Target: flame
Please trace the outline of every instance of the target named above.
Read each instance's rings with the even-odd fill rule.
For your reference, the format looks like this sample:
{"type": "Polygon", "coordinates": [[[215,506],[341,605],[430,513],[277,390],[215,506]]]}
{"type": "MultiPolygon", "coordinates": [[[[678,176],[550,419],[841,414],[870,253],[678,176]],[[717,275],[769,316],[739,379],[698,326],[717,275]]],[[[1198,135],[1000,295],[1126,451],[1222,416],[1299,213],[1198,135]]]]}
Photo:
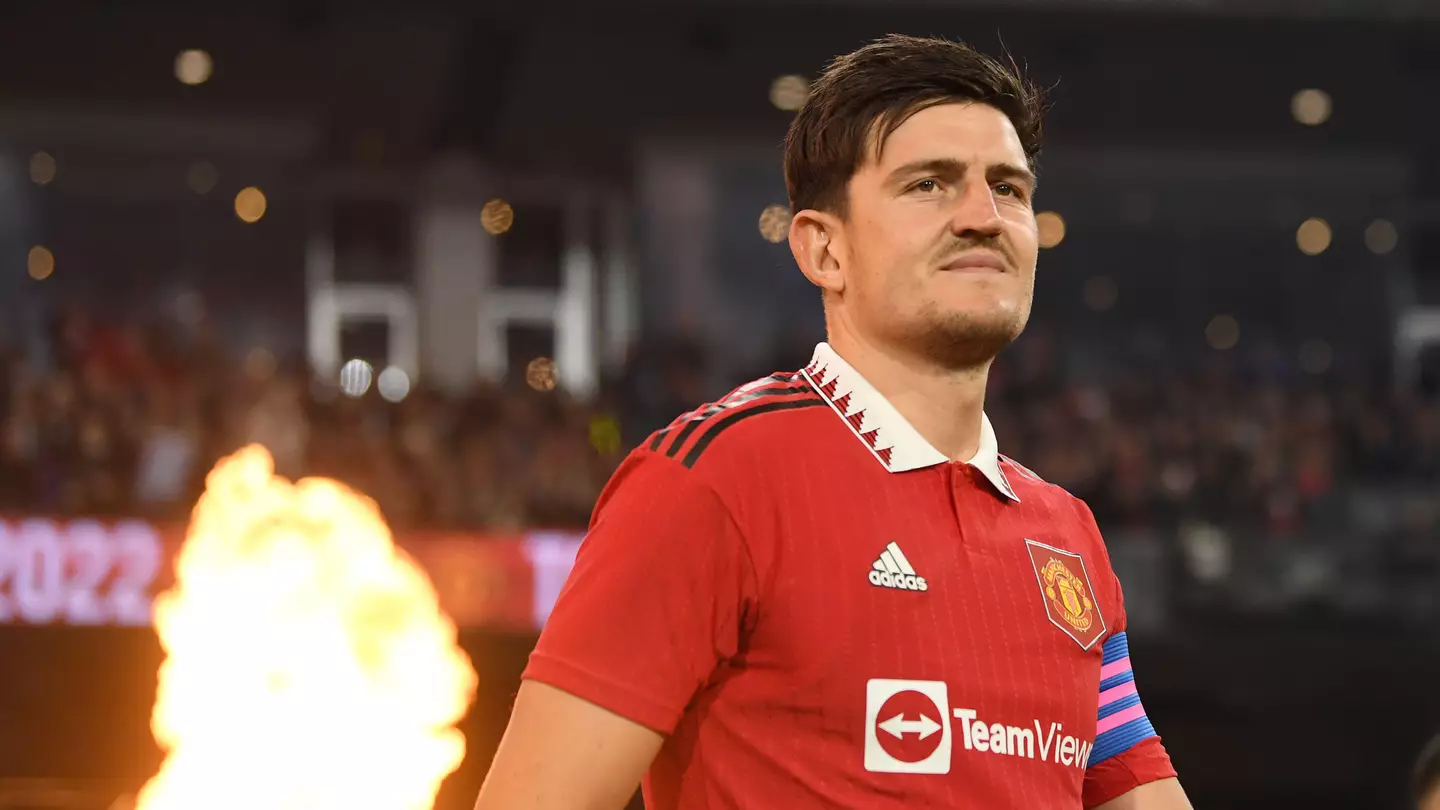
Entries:
{"type": "Polygon", "coordinates": [[[137,810],[430,810],[441,781],[461,763],[465,738],[453,727],[467,711],[478,679],[426,574],[396,546],[374,502],[334,481],[312,477],[294,483],[275,475],[271,455],[260,446],[250,446],[219,462],[209,475],[178,559],[175,586],[157,598],[154,621],[167,657],[161,668],[151,727],[167,758],[137,797],[137,810]]]}

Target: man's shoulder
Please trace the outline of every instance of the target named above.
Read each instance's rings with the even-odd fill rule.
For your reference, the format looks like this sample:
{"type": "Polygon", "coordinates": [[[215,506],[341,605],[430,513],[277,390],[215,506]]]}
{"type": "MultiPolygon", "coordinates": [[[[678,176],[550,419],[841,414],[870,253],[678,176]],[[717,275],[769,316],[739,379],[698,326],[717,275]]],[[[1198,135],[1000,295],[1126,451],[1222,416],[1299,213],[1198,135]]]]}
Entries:
{"type": "Polygon", "coordinates": [[[596,503],[596,515],[609,509],[651,509],[658,500],[686,504],[697,509],[704,504],[723,504],[728,508],[753,497],[758,492],[772,494],[765,473],[779,468],[792,456],[797,442],[806,443],[829,426],[824,423],[828,406],[799,372],[781,372],[744,384],[727,395],[686,412],[640,442],[614,472],[596,503]]]}
{"type": "MultiPolygon", "coordinates": [[[[1080,498],[1059,485],[1046,481],[1033,471],[1011,458],[1001,454],[999,458],[1002,471],[1021,502],[1030,503],[1042,506],[1051,520],[1066,521],[1073,520],[1083,525],[1087,531],[1094,530],[1094,520],[1088,505],[1080,498]]],[[[1099,531],[1091,531],[1098,538],[1099,531]]]]}
{"type": "Polygon", "coordinates": [[[825,413],[829,407],[801,372],[778,372],[742,385],[723,397],[683,413],[663,428],[652,433],[637,447],[636,455],[652,459],[666,458],[685,469],[701,469],[725,464],[723,459],[734,459],[740,455],[754,460],[785,451],[789,441],[805,438],[807,431],[822,423],[814,418],[825,413]]]}
{"type": "Polygon", "coordinates": [[[1047,481],[1040,476],[1011,457],[1001,454],[997,457],[1002,471],[1022,501],[1033,499],[1042,503],[1066,504],[1075,497],[1061,486],[1047,481]]]}

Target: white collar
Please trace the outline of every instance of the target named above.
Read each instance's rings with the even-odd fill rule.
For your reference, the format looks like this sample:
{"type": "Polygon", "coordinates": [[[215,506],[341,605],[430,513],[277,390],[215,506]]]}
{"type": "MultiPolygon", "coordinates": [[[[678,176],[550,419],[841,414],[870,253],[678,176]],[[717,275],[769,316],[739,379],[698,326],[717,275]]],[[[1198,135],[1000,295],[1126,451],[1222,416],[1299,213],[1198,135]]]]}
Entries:
{"type": "MultiPolygon", "coordinates": [[[[822,342],[816,346],[811,362],[802,372],[810,383],[885,468],[891,472],[904,472],[947,463],[949,459],[925,440],[891,403],[826,343],[822,342]]],[[[978,451],[967,463],[981,472],[1002,493],[1014,501],[1019,500],[1001,468],[996,437],[990,420],[983,413],[978,451]]]]}

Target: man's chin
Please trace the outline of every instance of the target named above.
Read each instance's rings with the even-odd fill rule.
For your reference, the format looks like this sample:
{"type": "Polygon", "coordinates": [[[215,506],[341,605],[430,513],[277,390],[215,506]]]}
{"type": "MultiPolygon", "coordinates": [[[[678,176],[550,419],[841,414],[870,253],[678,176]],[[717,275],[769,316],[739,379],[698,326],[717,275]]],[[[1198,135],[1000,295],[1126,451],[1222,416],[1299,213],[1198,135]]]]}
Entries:
{"type": "Polygon", "coordinates": [[[1004,310],[981,313],[966,313],[943,319],[927,330],[920,342],[924,355],[945,367],[959,369],[976,367],[989,362],[1022,333],[1028,319],[1025,313],[1004,310]]]}

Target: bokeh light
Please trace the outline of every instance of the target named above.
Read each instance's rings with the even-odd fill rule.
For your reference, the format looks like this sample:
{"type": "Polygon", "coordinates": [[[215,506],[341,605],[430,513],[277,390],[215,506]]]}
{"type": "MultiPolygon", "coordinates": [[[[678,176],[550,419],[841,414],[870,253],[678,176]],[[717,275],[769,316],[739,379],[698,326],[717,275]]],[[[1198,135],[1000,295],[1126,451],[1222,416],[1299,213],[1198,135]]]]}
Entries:
{"type": "Polygon", "coordinates": [[[350,397],[357,398],[364,395],[369,389],[372,383],[374,371],[370,363],[362,359],[356,358],[348,361],[342,365],[339,375],[339,385],[341,392],[350,397]]]}
{"type": "Polygon", "coordinates": [[[1036,214],[1036,222],[1039,238],[1039,244],[1041,248],[1052,248],[1060,244],[1066,236],[1066,224],[1063,218],[1057,213],[1053,211],[1043,211],[1036,214]]]}
{"type": "Polygon", "coordinates": [[[192,49],[183,51],[177,55],[174,66],[175,76],[181,83],[192,86],[199,85],[209,80],[213,72],[213,59],[205,50],[192,49]]]}
{"type": "Polygon", "coordinates": [[[34,154],[29,161],[29,174],[31,181],[39,185],[47,185],[55,179],[57,171],[57,164],[55,158],[47,152],[41,151],[34,154]]]}
{"type": "Polygon", "coordinates": [[[787,239],[792,213],[788,206],[779,204],[772,204],[763,209],[758,221],[759,232],[766,241],[777,244],[787,239]]]}
{"type": "Polygon", "coordinates": [[[247,223],[256,223],[265,215],[268,203],[266,197],[260,189],[252,186],[241,190],[235,198],[235,212],[238,218],[247,223]]]}
{"type": "Polygon", "coordinates": [[[1388,220],[1382,219],[1376,219],[1366,229],[1364,235],[1365,244],[1372,253],[1382,255],[1390,253],[1397,247],[1399,235],[1396,226],[1388,220]]]}
{"type": "Polygon", "coordinates": [[[554,361],[546,357],[537,357],[527,365],[525,377],[527,385],[538,391],[549,391],[555,389],[557,382],[557,370],[554,361]]]}
{"type": "Polygon", "coordinates": [[[500,235],[509,231],[513,225],[514,219],[514,212],[512,206],[506,200],[495,198],[485,203],[481,211],[481,224],[485,231],[493,235],[500,235]]]}
{"type": "Polygon", "coordinates": [[[1313,256],[1322,253],[1331,245],[1332,233],[1330,226],[1324,219],[1316,218],[1311,218],[1304,221],[1298,228],[1296,232],[1296,244],[1303,253],[1313,256]]]}
{"type": "Polygon", "coordinates": [[[1205,331],[1207,342],[1212,348],[1222,351],[1232,349],[1238,344],[1240,336],[1240,325],[1233,316],[1221,314],[1214,317],[1209,323],[1205,331]]]}
{"type": "Polygon", "coordinates": [[[1292,114],[1296,121],[1305,125],[1314,126],[1324,123],[1330,118],[1332,110],[1332,103],[1329,94],[1322,90],[1310,88],[1298,91],[1292,98],[1291,105],[1292,114]]]}
{"type": "Polygon", "coordinates": [[[53,273],[55,265],[55,260],[52,252],[46,247],[38,245],[31,248],[27,257],[27,268],[29,276],[36,281],[49,278],[53,273]]]}
{"type": "Polygon", "coordinates": [[[801,108],[808,96],[809,90],[809,81],[805,77],[797,75],[784,75],[775,79],[772,83],[769,96],[772,105],[783,111],[795,111],[801,108]]]}
{"type": "Polygon", "coordinates": [[[218,182],[218,171],[214,165],[208,161],[200,160],[191,164],[187,172],[187,185],[195,194],[204,195],[213,190],[218,182]]]}
{"type": "Polygon", "coordinates": [[[411,391],[411,381],[409,375],[402,369],[396,366],[390,366],[381,371],[376,382],[377,391],[384,400],[395,403],[401,402],[411,391]]]}

